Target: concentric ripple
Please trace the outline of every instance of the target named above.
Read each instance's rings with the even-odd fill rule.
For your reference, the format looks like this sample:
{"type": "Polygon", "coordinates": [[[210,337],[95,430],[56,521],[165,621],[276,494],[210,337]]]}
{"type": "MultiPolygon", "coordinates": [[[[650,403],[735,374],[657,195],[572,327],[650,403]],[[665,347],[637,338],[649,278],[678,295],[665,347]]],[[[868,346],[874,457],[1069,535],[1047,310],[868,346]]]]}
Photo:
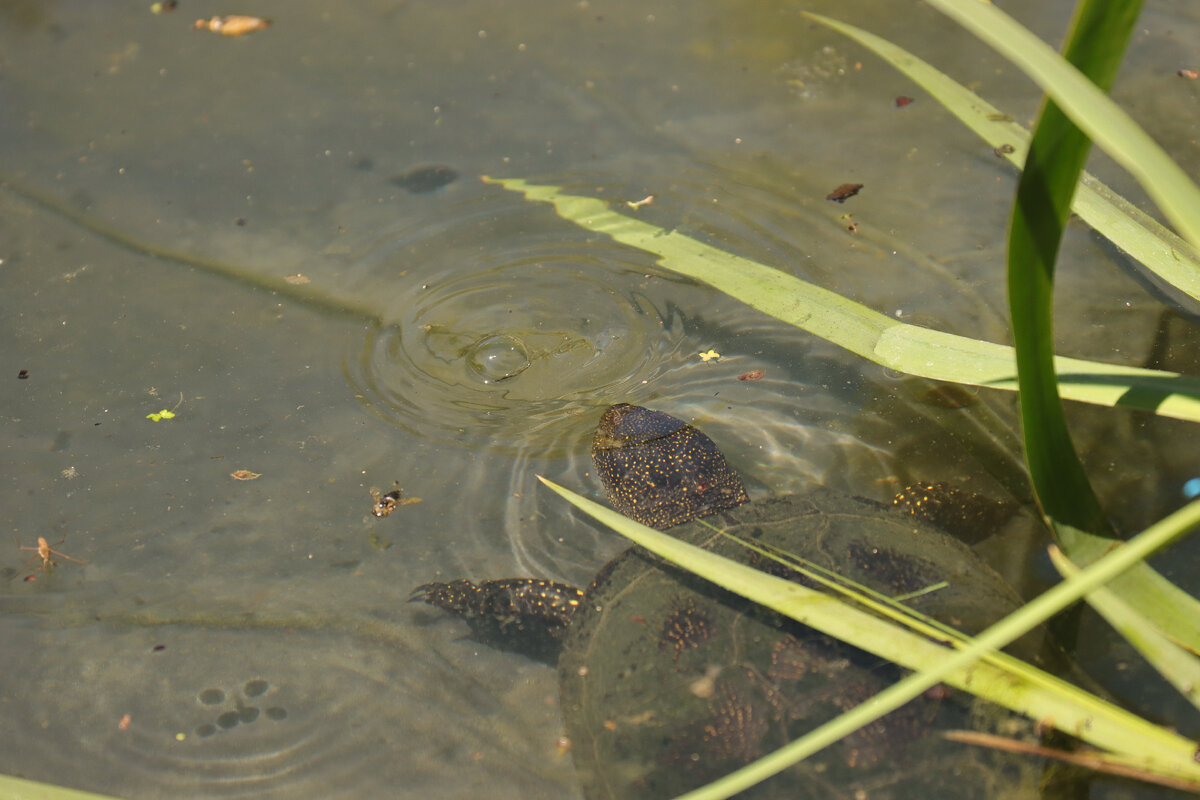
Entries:
{"type": "MultiPolygon", "coordinates": [[[[398,785],[420,796],[443,796],[454,787],[496,780],[492,797],[562,796],[574,779],[568,763],[553,767],[554,732],[530,742],[531,719],[543,725],[546,712],[536,707],[528,718],[522,711],[529,699],[508,703],[502,682],[486,686],[462,669],[453,668],[425,642],[392,638],[380,642],[368,633],[331,636],[261,630],[250,633],[179,626],[78,628],[34,632],[27,624],[21,652],[6,653],[5,667],[32,667],[39,678],[8,711],[4,745],[8,767],[32,779],[69,784],[84,780],[88,789],[120,797],[257,798],[342,798],[395,796],[398,785]],[[472,692],[485,696],[497,719],[480,713],[468,698],[472,692]],[[542,776],[525,767],[536,763],[547,767],[542,776]]],[[[542,691],[552,691],[552,677],[546,674],[542,691]]]]}
{"type": "Polygon", "coordinates": [[[347,364],[348,377],[365,404],[382,417],[411,431],[432,438],[505,447],[517,441],[526,447],[532,439],[548,446],[563,434],[552,430],[560,422],[569,421],[603,398],[628,396],[676,360],[682,337],[682,326],[671,321],[666,304],[650,297],[652,279],[608,258],[618,248],[605,244],[544,246],[511,261],[486,263],[467,273],[429,279],[396,305],[392,324],[370,327],[361,348],[347,364]]]}
{"type": "MultiPolygon", "coordinates": [[[[826,382],[801,363],[812,335],[767,317],[714,290],[657,267],[654,258],[558,219],[547,207],[491,186],[481,186],[476,196],[445,205],[392,230],[379,230],[348,271],[389,293],[382,323],[368,327],[345,364],[346,376],[363,404],[387,421],[427,438],[545,456],[563,455],[558,443],[581,439],[569,429],[583,416],[615,401],[639,402],[657,394],[673,398],[687,393],[689,383],[705,376],[682,372],[712,347],[731,357],[772,353],[785,357],[771,374],[786,374],[802,388],[826,382]]],[[[874,263],[885,257],[898,261],[893,244],[850,235],[820,194],[767,166],[682,163],[676,171],[664,160],[658,173],[642,172],[633,178],[601,174],[535,181],[563,186],[565,191],[605,197],[616,207],[667,230],[677,230],[735,254],[808,278],[879,307],[911,290],[916,270],[898,269],[881,274],[874,263]]],[[[795,423],[794,399],[765,397],[760,384],[755,408],[761,413],[774,407],[781,425],[795,423]]]]}

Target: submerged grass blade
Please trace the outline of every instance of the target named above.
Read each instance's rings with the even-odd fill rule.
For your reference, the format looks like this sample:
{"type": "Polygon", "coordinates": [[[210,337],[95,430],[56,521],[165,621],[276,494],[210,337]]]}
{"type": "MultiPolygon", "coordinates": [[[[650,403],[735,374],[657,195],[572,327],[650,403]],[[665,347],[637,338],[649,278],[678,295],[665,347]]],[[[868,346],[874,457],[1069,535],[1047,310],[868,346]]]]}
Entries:
{"type": "MultiPolygon", "coordinates": [[[[1081,177],[1071,208],[1086,223],[1165,282],[1193,298],[1200,299],[1200,256],[1181,238],[1086,172],[1081,177]]],[[[808,17],[859,42],[911,78],[993,148],[1011,147],[1011,152],[998,153],[1019,168],[1023,167],[1030,137],[1029,132],[1000,110],[918,57],[875,35],[841,21],[810,12],[802,12],[808,17]]]]}
{"type": "MultiPolygon", "coordinates": [[[[752,601],[767,606],[809,626],[922,673],[906,678],[902,689],[893,687],[871,701],[892,709],[941,680],[1036,719],[1053,719],[1057,726],[1101,748],[1133,758],[1144,768],[1200,782],[1200,765],[1193,761],[1195,743],[1157,726],[1036,669],[1025,667],[1037,678],[1023,681],[1015,671],[976,661],[991,650],[1004,646],[1180,535],[1179,530],[1200,524],[1200,502],[1194,503],[1140,535],[1072,579],[1063,582],[981,634],[966,648],[955,652],[830,597],[747,567],[653,530],[540,477],[541,481],[581,510],[649,550],[752,601]]],[[[798,742],[767,757],[768,768],[757,764],[736,773],[739,789],[795,763],[798,742]]],[[[833,736],[822,727],[822,737],[833,736]]]]}
{"type": "MultiPolygon", "coordinates": [[[[673,231],[668,231],[617,212],[601,200],[562,193],[558,187],[530,184],[520,179],[484,179],[532,199],[552,204],[561,216],[583,227],[660,257],[660,266],[705,283],[765,313],[806,330],[887,368],[926,378],[1013,390],[1017,388],[1015,363],[1012,348],[902,323],[832,292],[759,263],[720,250],[673,231]]],[[[1200,421],[1200,379],[1173,373],[1058,357],[1055,362],[1063,397],[1101,405],[1127,407],[1192,421],[1200,421]]]]}

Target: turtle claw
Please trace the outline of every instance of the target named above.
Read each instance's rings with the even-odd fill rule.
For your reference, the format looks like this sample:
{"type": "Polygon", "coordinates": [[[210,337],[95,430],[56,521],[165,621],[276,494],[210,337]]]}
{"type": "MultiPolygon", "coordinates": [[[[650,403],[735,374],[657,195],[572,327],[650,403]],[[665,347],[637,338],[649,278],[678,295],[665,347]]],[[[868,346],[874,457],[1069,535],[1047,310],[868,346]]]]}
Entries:
{"type": "Polygon", "coordinates": [[[480,600],[480,587],[468,580],[459,579],[449,582],[430,582],[416,587],[409,598],[409,602],[421,601],[427,604],[464,616],[476,615],[482,612],[482,604],[480,600]]]}
{"type": "Polygon", "coordinates": [[[583,597],[583,591],[566,584],[529,578],[510,578],[481,581],[478,585],[466,579],[422,584],[413,590],[410,602],[421,601],[462,617],[471,628],[474,638],[496,646],[522,653],[538,660],[552,662],[561,648],[561,641],[583,597]]]}

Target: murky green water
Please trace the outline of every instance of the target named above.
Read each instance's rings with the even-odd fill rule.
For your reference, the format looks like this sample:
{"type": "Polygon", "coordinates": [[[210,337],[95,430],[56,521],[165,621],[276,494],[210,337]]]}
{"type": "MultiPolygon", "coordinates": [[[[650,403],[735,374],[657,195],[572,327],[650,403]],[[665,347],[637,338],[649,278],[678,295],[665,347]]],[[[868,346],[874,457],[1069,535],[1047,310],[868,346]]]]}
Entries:
{"type": "MultiPolygon", "coordinates": [[[[654,195],[640,216],[789,271],[909,321],[1003,342],[1006,316],[999,265],[1014,173],[920,91],[873,57],[799,18],[797,3],[518,3],[254,3],[234,10],[185,2],[174,14],[152,15],[145,4],[7,2],[0,6],[0,164],[11,190],[0,192],[2,442],[7,463],[0,494],[11,536],[28,547],[40,536],[84,561],[25,582],[17,545],[3,558],[0,771],[129,797],[569,797],[578,794],[569,755],[560,753],[555,676],[546,666],[476,646],[457,622],[406,601],[413,586],[437,578],[533,575],[582,583],[622,545],[537,489],[537,473],[596,496],[586,449],[601,409],[618,400],[649,404],[701,424],[761,497],[815,482],[881,498],[912,478],[953,479],[998,493],[986,467],[947,428],[1011,454],[1012,397],[987,394],[957,412],[928,401],[926,384],[896,377],[654,267],[652,259],[585,232],[477,178],[513,175],[629,202],[654,195]],[[235,40],[191,29],[195,18],[235,10],[274,18],[269,30],[235,40]],[[396,483],[422,502],[373,519],[367,489],[396,483]],[[458,177],[437,189],[396,179],[439,164],[458,177]],[[842,207],[823,198],[845,181],[866,187],[842,207]]],[[[1176,508],[1195,464],[1187,425],[1072,407],[1081,449],[1115,519],[1132,531],[1176,508]]],[[[1141,364],[1155,347],[1162,306],[1129,277],[1122,259],[1081,226],[1070,231],[1063,258],[1059,353],[1141,364]]],[[[1186,167],[1194,153],[1196,84],[1173,76],[1193,58],[1198,13],[1187,3],[1150,3],[1116,94],[1186,167]]],[[[1037,93],[998,59],[921,4],[807,3],[803,7],[863,25],[924,55],[1024,121],[1036,113],[1037,93]]],[[[1175,713],[1172,695],[1103,639],[1088,656],[1122,698],[1163,715],[1175,713]]],[[[1019,524],[994,552],[1012,576],[1026,575],[1041,533],[1019,524]]],[[[1196,371],[1198,348],[1181,322],[1157,340],[1164,367],[1196,371]]],[[[1062,32],[1070,4],[1015,3],[1010,11],[1052,40],[1062,32]]],[[[1100,176],[1137,199],[1136,189],[1098,158],[1100,176]]],[[[1183,556],[1164,567],[1193,591],[1183,556]]],[[[1194,717],[1169,718],[1195,734],[1194,717]]]]}

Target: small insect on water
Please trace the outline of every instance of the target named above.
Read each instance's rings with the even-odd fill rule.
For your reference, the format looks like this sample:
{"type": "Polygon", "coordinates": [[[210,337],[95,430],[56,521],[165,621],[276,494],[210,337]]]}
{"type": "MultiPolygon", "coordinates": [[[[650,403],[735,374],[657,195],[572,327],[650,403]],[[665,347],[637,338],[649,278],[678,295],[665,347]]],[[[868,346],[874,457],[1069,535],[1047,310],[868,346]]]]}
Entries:
{"type": "Polygon", "coordinates": [[[76,558],[54,549],[65,541],[65,537],[52,545],[43,537],[38,537],[36,547],[22,546],[15,540],[19,550],[26,551],[33,551],[34,553],[17,574],[21,574],[38,558],[42,558],[42,565],[36,569],[48,573],[59,564],[51,559],[51,554],[76,563],[85,564],[90,563],[76,558]]]}
{"type": "Polygon", "coordinates": [[[376,487],[368,489],[373,501],[373,506],[371,512],[373,516],[381,518],[389,516],[398,506],[412,504],[421,502],[421,498],[402,498],[402,491],[397,480],[394,489],[382,495],[376,487]]]}

